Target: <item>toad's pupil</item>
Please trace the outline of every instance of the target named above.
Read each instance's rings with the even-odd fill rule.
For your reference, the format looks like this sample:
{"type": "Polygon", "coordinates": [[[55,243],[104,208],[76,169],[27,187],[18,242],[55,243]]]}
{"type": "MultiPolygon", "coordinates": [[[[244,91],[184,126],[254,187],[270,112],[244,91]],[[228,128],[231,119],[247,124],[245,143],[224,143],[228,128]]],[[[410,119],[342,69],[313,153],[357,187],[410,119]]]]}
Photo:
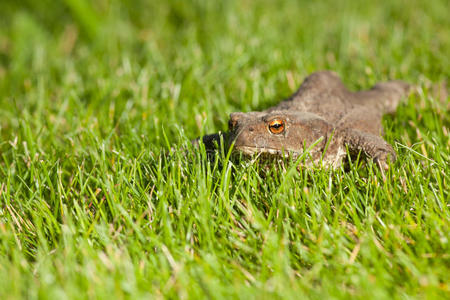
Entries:
{"type": "Polygon", "coordinates": [[[283,132],[284,130],[284,124],[283,122],[278,120],[273,120],[269,125],[269,129],[271,133],[275,134],[279,134],[283,132]]]}

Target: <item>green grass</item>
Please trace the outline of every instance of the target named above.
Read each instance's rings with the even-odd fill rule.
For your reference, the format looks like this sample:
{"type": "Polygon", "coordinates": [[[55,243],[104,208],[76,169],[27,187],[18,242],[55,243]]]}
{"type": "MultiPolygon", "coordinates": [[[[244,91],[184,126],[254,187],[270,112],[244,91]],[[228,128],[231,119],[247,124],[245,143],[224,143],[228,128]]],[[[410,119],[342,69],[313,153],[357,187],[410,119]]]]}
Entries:
{"type": "Polygon", "coordinates": [[[385,1],[383,5],[368,1],[190,1],[121,1],[117,0],[0,1],[0,298],[185,298],[354,298],[365,299],[444,298],[450,295],[449,199],[450,171],[450,118],[448,97],[435,88],[449,78],[450,26],[447,1],[385,1]],[[293,92],[308,74],[319,69],[335,69],[352,89],[367,88],[378,81],[396,78],[416,84],[418,91],[400,106],[395,116],[385,118],[386,138],[398,152],[399,159],[383,177],[373,165],[353,165],[349,170],[297,169],[294,162],[267,168],[251,161],[229,161],[224,153],[216,162],[208,163],[204,152],[189,148],[188,139],[225,129],[229,112],[265,109],[293,92]]]}

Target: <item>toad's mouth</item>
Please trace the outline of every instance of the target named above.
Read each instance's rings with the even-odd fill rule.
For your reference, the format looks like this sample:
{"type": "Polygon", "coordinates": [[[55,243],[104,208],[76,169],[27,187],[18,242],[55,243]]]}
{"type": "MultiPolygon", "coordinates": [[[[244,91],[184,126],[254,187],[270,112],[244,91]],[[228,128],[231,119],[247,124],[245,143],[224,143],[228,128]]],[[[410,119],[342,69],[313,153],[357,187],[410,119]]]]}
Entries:
{"type": "Polygon", "coordinates": [[[303,150],[280,149],[265,147],[243,146],[238,146],[234,145],[233,152],[237,152],[246,156],[263,155],[261,154],[275,156],[284,157],[288,158],[289,157],[295,158],[302,154],[303,150]]]}

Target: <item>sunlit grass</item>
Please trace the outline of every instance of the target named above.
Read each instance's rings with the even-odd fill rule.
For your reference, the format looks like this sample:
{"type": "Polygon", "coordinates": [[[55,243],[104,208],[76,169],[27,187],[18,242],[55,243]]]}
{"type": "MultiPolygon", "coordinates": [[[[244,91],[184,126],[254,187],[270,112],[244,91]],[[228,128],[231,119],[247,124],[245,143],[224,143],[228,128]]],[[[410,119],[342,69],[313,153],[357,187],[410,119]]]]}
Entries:
{"type": "Polygon", "coordinates": [[[299,4],[295,1],[227,1],[221,4],[180,1],[155,2],[147,5],[144,1],[67,1],[56,3],[48,1],[1,1],[0,13],[0,298],[119,298],[170,297],[193,298],[349,298],[441,298],[449,295],[449,216],[450,132],[449,97],[441,86],[449,76],[450,28],[446,1],[390,1],[382,5],[361,1],[324,1],[299,4]],[[385,117],[386,138],[398,152],[398,159],[384,177],[374,165],[356,162],[348,169],[301,168],[294,162],[271,165],[251,161],[231,159],[223,152],[210,162],[204,150],[193,150],[188,141],[202,134],[225,130],[229,112],[265,109],[291,94],[309,73],[322,69],[335,69],[352,89],[367,88],[379,80],[402,79],[414,84],[417,90],[398,109],[396,115],[385,117]]]}

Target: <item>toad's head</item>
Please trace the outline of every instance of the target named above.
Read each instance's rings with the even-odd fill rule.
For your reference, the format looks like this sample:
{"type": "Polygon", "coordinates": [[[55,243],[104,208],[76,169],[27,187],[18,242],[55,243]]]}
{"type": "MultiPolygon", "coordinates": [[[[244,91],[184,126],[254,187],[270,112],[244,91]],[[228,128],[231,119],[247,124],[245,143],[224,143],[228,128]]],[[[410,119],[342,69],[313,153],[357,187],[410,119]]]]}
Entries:
{"type": "Polygon", "coordinates": [[[230,143],[234,143],[234,151],[247,155],[262,154],[274,156],[293,156],[294,158],[303,153],[304,149],[312,145],[322,137],[322,140],[311,150],[317,152],[322,150],[325,146],[327,137],[332,131],[332,126],[319,116],[310,113],[302,112],[274,111],[269,113],[265,112],[234,113],[230,114],[229,127],[229,139],[230,143]]]}

